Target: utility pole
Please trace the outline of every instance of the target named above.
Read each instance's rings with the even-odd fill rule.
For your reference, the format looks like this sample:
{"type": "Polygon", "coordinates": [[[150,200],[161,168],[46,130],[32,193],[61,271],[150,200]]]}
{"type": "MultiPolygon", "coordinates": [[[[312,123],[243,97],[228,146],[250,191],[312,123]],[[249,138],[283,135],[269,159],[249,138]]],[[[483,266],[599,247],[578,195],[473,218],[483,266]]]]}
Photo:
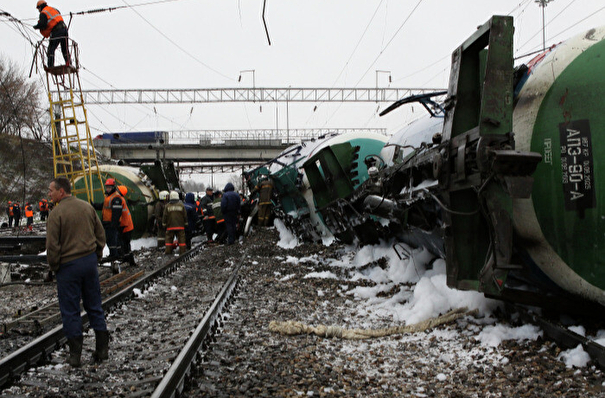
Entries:
{"type": "Polygon", "coordinates": [[[545,8],[549,2],[553,1],[555,0],[535,0],[536,3],[539,3],[539,5],[542,9],[542,23],[543,27],[542,31],[543,35],[543,51],[545,51],[545,8]]]}

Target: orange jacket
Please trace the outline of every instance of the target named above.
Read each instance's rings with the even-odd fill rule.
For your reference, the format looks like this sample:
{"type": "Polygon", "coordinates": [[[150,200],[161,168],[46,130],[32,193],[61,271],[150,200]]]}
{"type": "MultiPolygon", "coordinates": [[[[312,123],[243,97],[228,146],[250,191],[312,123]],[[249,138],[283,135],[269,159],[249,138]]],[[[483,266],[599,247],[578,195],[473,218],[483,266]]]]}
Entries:
{"type": "Polygon", "coordinates": [[[105,197],[103,205],[102,214],[102,221],[105,222],[111,222],[112,220],[112,201],[117,198],[121,198],[121,197],[117,191],[114,191],[113,193],[105,197]]]}
{"type": "Polygon", "coordinates": [[[33,217],[33,209],[31,205],[27,205],[25,208],[25,216],[26,218],[33,217]]]}
{"type": "Polygon", "coordinates": [[[56,25],[60,22],[64,22],[64,21],[58,10],[55,9],[47,5],[41,12],[46,14],[48,20],[47,25],[45,29],[41,30],[41,34],[46,38],[50,37],[51,32],[56,25]]]}
{"type": "Polygon", "coordinates": [[[120,218],[120,227],[122,228],[122,232],[125,233],[133,230],[134,228],[132,218],[126,202],[126,199],[123,197],[121,197],[122,201],[122,214],[120,218]]]}

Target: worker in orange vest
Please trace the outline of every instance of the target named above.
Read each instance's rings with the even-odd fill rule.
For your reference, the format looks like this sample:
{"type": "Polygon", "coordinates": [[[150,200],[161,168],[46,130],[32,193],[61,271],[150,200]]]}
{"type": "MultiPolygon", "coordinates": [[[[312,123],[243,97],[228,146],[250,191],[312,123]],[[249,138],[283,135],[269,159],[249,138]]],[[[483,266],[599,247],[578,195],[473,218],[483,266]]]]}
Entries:
{"type": "Polygon", "coordinates": [[[38,208],[39,206],[40,217],[41,221],[46,221],[47,216],[48,218],[49,207],[47,199],[41,199],[43,200],[39,201],[38,208]]]}
{"type": "Polygon", "coordinates": [[[33,212],[33,208],[29,202],[26,202],[25,209],[24,207],[25,215],[25,216],[27,220],[27,228],[29,231],[33,231],[33,216],[34,216],[33,212]]]}
{"type": "Polygon", "coordinates": [[[12,227],[14,217],[12,201],[8,201],[8,205],[6,209],[6,215],[7,213],[9,223],[9,227],[12,227]]]}
{"type": "Polygon", "coordinates": [[[134,260],[134,256],[131,249],[131,238],[134,227],[131,214],[128,207],[126,198],[128,191],[127,186],[121,185],[117,187],[122,199],[122,213],[119,222],[119,228],[118,232],[123,256],[132,266],[136,265],[134,260]]]}
{"type": "Polygon", "coordinates": [[[34,29],[39,29],[41,33],[45,38],[49,38],[49,43],[47,55],[48,61],[48,67],[51,68],[54,66],[54,53],[59,44],[61,45],[61,50],[65,61],[65,65],[70,65],[70,60],[68,48],[68,32],[67,27],[59,11],[52,7],[48,6],[45,0],[39,0],[36,5],[36,7],[40,13],[38,22],[34,27],[34,29]]]}
{"type": "Polygon", "coordinates": [[[105,194],[106,196],[102,204],[90,202],[96,210],[102,210],[102,215],[101,219],[106,235],[106,242],[109,249],[111,261],[119,258],[119,249],[118,232],[119,222],[122,215],[122,199],[117,190],[116,183],[114,178],[108,178],[105,183],[105,194]]]}

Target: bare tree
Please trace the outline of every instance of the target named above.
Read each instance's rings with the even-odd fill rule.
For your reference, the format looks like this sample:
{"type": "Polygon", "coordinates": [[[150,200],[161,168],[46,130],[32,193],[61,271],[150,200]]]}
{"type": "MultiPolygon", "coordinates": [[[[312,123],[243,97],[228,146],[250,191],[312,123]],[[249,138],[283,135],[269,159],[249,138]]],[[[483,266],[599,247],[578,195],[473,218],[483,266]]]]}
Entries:
{"type": "Polygon", "coordinates": [[[0,58],[0,134],[5,134],[19,136],[30,137],[39,140],[44,139],[48,134],[48,114],[41,105],[42,90],[39,84],[35,81],[28,81],[23,73],[12,63],[0,58]]]}

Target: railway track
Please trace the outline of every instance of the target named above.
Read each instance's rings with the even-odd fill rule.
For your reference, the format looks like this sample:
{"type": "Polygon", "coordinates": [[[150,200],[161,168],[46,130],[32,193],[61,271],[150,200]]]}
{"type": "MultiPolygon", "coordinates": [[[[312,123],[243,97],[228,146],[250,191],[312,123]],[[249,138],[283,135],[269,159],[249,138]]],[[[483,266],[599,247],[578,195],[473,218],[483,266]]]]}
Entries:
{"type": "MultiPolygon", "coordinates": [[[[0,325],[0,337],[6,336],[9,331],[13,330],[17,330],[19,334],[40,335],[48,326],[55,325],[61,322],[61,317],[58,300],[30,312],[26,313],[14,320],[0,325]]],[[[134,268],[130,268],[124,270],[117,274],[105,279],[100,282],[101,292],[101,296],[104,298],[144,276],[145,271],[134,268]]]]}
{"type": "MultiPolygon", "coordinates": [[[[221,310],[228,304],[239,280],[238,271],[241,265],[208,268],[195,263],[200,251],[192,251],[185,256],[177,258],[156,272],[155,280],[145,276],[146,282],[139,281],[104,301],[104,308],[113,307],[108,316],[108,325],[113,329],[110,349],[112,358],[102,366],[86,365],[80,370],[71,370],[70,373],[88,372],[86,388],[74,386],[77,396],[99,396],[101,389],[106,396],[108,387],[116,396],[136,391],[135,397],[151,395],[159,397],[173,396],[174,391],[182,391],[186,377],[200,358],[198,353],[202,344],[217,328],[221,310]],[[108,382],[100,383],[95,377],[103,377],[107,371],[108,382]],[[133,295],[139,299],[123,302],[124,298],[133,295]],[[177,271],[171,274],[169,268],[177,271]],[[96,373],[92,377],[88,371],[96,373]]],[[[52,364],[35,372],[30,371],[15,384],[22,393],[26,392],[31,396],[36,396],[42,384],[48,385],[43,396],[52,390],[53,383],[64,383],[62,372],[54,370],[52,363],[60,360],[51,352],[63,343],[59,325],[53,332],[53,338],[46,335],[10,356],[18,359],[5,358],[0,364],[0,383],[5,384],[28,365],[43,361],[52,364]]],[[[86,341],[95,339],[85,338],[84,362],[86,359],[86,341]]]]}
{"type": "Polygon", "coordinates": [[[603,370],[605,370],[605,347],[575,332],[566,326],[533,312],[528,311],[525,307],[518,306],[513,306],[521,316],[524,322],[533,324],[537,326],[544,332],[547,337],[553,341],[562,349],[570,349],[581,345],[586,353],[588,353],[592,360],[603,370]]]}
{"type": "MultiPolygon", "coordinates": [[[[0,362],[0,386],[4,385],[29,367],[43,362],[49,359],[51,353],[65,344],[66,340],[62,331],[62,325],[59,324],[39,337],[4,357],[0,362]]],[[[203,246],[199,245],[182,256],[175,258],[164,265],[128,285],[124,286],[126,279],[122,280],[118,278],[114,279],[115,284],[110,283],[105,286],[106,291],[113,289],[114,293],[105,297],[102,304],[105,311],[109,312],[118,304],[132,297],[134,289],[144,289],[157,279],[175,271],[180,265],[201,250],[203,246]],[[121,284],[123,288],[117,292],[115,288],[121,284]]],[[[39,318],[44,319],[49,324],[54,320],[60,323],[60,315],[52,310],[56,308],[54,304],[50,304],[40,311],[31,313],[23,318],[22,322],[35,328],[41,326],[39,318]]],[[[82,313],[83,322],[85,329],[89,326],[86,314],[82,313]]]]}

